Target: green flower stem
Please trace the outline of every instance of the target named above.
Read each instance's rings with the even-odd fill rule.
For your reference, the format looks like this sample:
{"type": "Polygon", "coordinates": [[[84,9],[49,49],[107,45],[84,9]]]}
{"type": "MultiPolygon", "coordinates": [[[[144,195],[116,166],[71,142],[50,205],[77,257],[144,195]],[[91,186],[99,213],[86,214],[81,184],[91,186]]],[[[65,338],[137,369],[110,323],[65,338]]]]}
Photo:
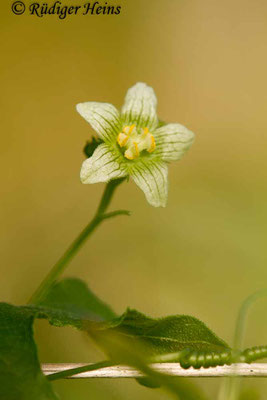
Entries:
{"type": "MultiPolygon", "coordinates": [[[[241,305],[238,315],[236,323],[234,338],[233,349],[237,352],[243,349],[244,343],[244,339],[247,321],[248,314],[250,309],[254,304],[257,300],[267,296],[267,289],[263,289],[254,293],[246,298],[241,305]]],[[[235,377],[231,377],[225,381],[220,394],[219,400],[236,400],[239,398],[241,378],[235,377]]]]}
{"type": "Polygon", "coordinates": [[[107,184],[104,192],[99,206],[95,215],[91,221],[78,236],[62,256],[53,267],[30,299],[28,303],[31,304],[36,304],[40,302],[57,279],[62,275],[66,268],[69,263],[74,256],[80,249],[85,242],[95,230],[101,222],[107,219],[114,217],[118,215],[129,215],[129,212],[125,210],[120,210],[112,212],[105,214],[105,212],[110,203],[113,196],[115,190],[126,178],[119,178],[121,179],[112,180],[107,184]]]}
{"type": "Polygon", "coordinates": [[[72,376],[83,372],[92,371],[100,369],[107,367],[112,367],[110,366],[117,365],[113,362],[109,361],[104,361],[93,364],[89,364],[81,367],[74,368],[59,372],[54,373],[47,376],[47,379],[50,381],[67,378],[72,376]]]}

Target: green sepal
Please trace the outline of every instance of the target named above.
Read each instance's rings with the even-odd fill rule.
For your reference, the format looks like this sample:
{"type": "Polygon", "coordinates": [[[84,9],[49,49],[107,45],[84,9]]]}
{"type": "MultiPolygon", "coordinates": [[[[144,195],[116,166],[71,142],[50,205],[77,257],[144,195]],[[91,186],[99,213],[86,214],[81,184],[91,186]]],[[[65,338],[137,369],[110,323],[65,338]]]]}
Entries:
{"type": "Polygon", "coordinates": [[[91,157],[93,154],[95,150],[100,144],[105,143],[99,138],[95,138],[97,137],[92,136],[91,140],[86,143],[84,147],[83,151],[87,158],[91,157]]]}
{"type": "Polygon", "coordinates": [[[160,119],[159,118],[158,124],[158,128],[159,128],[163,126],[168,124],[164,121],[160,119]]]}

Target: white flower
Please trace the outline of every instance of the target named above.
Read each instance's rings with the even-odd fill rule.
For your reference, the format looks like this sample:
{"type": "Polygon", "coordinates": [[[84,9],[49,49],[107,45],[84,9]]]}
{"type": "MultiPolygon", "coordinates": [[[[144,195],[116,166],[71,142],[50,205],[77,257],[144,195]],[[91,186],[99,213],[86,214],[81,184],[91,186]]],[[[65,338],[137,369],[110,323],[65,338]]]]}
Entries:
{"type": "Polygon", "coordinates": [[[107,182],[113,179],[130,176],[144,193],[148,202],[155,207],[166,206],[168,190],[168,162],[179,160],[191,145],[194,139],[194,134],[184,126],[176,123],[160,125],[156,113],[157,100],[153,89],[144,83],[138,83],[129,89],[126,95],[125,102],[120,113],[113,105],[107,103],[89,102],[77,104],[77,110],[80,114],[92,127],[103,142],[95,150],[92,156],[83,162],[80,175],[82,183],[87,184],[101,182],[107,182]]]}

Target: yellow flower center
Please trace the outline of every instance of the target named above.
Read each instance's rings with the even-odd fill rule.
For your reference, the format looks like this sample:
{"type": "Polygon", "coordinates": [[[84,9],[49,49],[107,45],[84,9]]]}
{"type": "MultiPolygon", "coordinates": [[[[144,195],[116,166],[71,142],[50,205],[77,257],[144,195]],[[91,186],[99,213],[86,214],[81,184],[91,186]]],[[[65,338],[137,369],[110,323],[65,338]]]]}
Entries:
{"type": "Polygon", "coordinates": [[[143,128],[138,132],[135,124],[129,126],[124,126],[122,132],[119,133],[117,137],[117,142],[121,148],[125,148],[124,155],[127,159],[132,160],[138,158],[141,152],[145,150],[150,153],[154,151],[156,146],[154,137],[149,131],[147,127],[143,128]]]}

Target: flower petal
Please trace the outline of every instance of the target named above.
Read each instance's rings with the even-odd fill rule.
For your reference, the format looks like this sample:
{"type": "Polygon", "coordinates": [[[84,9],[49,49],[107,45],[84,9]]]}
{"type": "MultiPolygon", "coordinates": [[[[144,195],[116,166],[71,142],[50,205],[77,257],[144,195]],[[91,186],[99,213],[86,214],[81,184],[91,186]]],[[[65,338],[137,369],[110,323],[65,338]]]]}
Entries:
{"type": "Polygon", "coordinates": [[[88,122],[89,122],[93,129],[98,133],[99,137],[105,141],[112,141],[117,134],[121,131],[122,125],[119,112],[113,105],[108,103],[90,102],[81,103],[76,106],[76,108],[80,115],[88,122]]]}
{"type": "Polygon", "coordinates": [[[159,155],[163,161],[169,162],[174,161],[181,159],[184,154],[190,147],[194,140],[194,133],[189,130],[184,126],[180,124],[168,124],[156,129],[153,134],[155,138],[156,144],[156,149],[154,153],[159,155]]]}
{"type": "Polygon", "coordinates": [[[80,175],[81,182],[85,184],[89,184],[101,182],[107,182],[113,179],[123,177],[127,175],[127,171],[124,167],[123,163],[121,163],[122,157],[121,155],[113,151],[109,146],[105,144],[100,144],[97,148],[92,156],[83,162],[80,175]]]}
{"type": "Polygon", "coordinates": [[[156,113],[157,99],[153,89],[144,83],[138,83],[130,88],[127,93],[125,98],[125,102],[122,108],[122,117],[126,125],[129,124],[135,123],[139,126],[143,127],[147,127],[151,130],[155,129],[158,125],[158,121],[156,113]]]}
{"type": "Polygon", "coordinates": [[[168,168],[166,163],[157,161],[151,161],[144,163],[138,163],[133,169],[131,175],[133,179],[137,185],[144,193],[148,202],[155,207],[165,207],[167,202],[168,190],[168,168]]]}

